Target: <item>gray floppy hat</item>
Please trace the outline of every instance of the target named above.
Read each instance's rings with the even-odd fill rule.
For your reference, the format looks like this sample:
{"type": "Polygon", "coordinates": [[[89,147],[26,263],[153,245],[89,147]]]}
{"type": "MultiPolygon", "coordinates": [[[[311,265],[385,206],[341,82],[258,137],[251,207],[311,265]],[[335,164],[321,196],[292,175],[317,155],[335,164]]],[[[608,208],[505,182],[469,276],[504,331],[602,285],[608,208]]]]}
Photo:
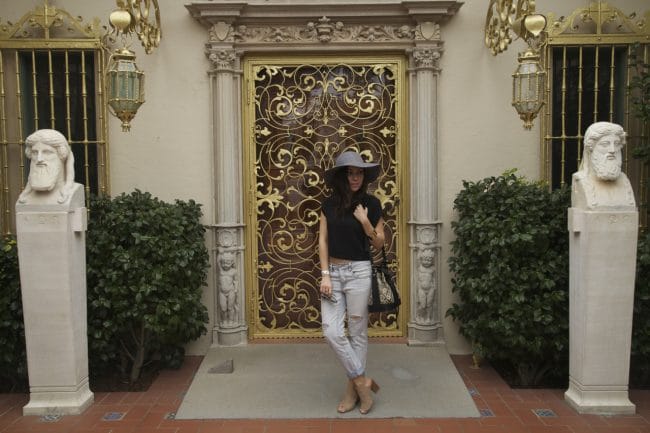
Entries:
{"type": "Polygon", "coordinates": [[[364,169],[364,180],[369,183],[377,179],[380,173],[380,166],[376,163],[370,163],[364,162],[360,154],[354,151],[345,151],[336,158],[334,167],[331,168],[325,171],[324,177],[325,183],[327,186],[331,187],[334,176],[336,172],[345,167],[355,167],[364,169]]]}

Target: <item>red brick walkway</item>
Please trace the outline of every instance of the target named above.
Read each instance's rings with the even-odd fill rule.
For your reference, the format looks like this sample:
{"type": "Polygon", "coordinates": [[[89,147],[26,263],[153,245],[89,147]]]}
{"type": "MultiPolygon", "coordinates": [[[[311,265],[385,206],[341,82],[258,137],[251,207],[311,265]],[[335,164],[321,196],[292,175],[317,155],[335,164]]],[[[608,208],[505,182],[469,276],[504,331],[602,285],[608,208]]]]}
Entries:
{"type": "MultiPolygon", "coordinates": [[[[201,361],[201,357],[188,357],[180,371],[163,371],[148,391],[137,393],[95,393],[95,402],[82,416],[22,417],[22,407],[28,402],[28,396],[23,394],[0,394],[0,433],[393,433],[641,433],[650,432],[650,391],[631,391],[631,399],[637,406],[637,415],[610,417],[578,414],[563,402],[563,390],[528,390],[510,389],[491,368],[471,369],[471,357],[455,356],[454,360],[481,413],[482,418],[454,419],[408,419],[404,418],[347,420],[335,419],[267,420],[174,420],[174,415],[201,361]]],[[[332,402],[333,413],[336,402],[332,402]]]]}

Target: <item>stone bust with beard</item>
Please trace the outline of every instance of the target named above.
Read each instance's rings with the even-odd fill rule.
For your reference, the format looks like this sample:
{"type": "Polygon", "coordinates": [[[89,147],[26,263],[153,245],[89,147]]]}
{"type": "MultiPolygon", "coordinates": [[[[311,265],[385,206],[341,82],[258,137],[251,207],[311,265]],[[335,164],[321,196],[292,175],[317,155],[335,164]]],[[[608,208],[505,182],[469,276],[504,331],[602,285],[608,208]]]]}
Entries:
{"type": "Polygon", "coordinates": [[[66,139],[60,132],[50,129],[41,129],[28,136],[25,142],[25,154],[31,161],[27,185],[18,198],[18,203],[50,204],[65,203],[70,197],[74,188],[74,156],[66,139]]]}
{"type": "Polygon", "coordinates": [[[573,174],[572,197],[572,207],[590,210],[630,210],[635,209],[635,200],[633,191],[628,178],[621,170],[622,160],[622,148],[626,143],[626,134],[621,126],[610,122],[597,122],[588,127],[584,136],[584,151],[579,171],[573,174]]]}

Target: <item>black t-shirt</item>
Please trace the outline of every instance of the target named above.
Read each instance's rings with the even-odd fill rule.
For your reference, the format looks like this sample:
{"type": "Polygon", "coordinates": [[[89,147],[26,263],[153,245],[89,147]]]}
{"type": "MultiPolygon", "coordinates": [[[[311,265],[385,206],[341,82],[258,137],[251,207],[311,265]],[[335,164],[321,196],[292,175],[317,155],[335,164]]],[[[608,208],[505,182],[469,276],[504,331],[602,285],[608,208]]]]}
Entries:
{"type": "MultiPolygon", "coordinates": [[[[328,242],[329,256],[337,258],[358,261],[369,260],[369,248],[368,239],[364,231],[360,222],[353,216],[354,205],[351,211],[342,216],[338,216],[332,198],[328,198],[324,200],[321,209],[327,220],[328,242]]],[[[368,219],[374,228],[382,216],[381,203],[377,197],[367,194],[360,201],[362,205],[368,209],[368,219]]]]}

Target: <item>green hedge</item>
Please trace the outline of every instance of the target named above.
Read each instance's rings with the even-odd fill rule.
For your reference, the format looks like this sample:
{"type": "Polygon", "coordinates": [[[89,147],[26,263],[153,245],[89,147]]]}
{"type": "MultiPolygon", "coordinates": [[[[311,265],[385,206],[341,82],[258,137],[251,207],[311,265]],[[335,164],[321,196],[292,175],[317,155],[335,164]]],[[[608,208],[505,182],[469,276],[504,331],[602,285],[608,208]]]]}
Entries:
{"type": "Polygon", "coordinates": [[[631,382],[639,386],[643,386],[647,387],[650,383],[650,232],[647,232],[640,237],[637,256],[637,268],[635,292],[634,315],[632,343],[631,382]]]}
{"type": "Polygon", "coordinates": [[[511,171],[497,177],[490,177],[477,182],[465,182],[454,203],[459,218],[451,224],[456,237],[452,244],[452,256],[449,261],[452,278],[453,291],[457,293],[461,302],[453,304],[446,313],[459,323],[460,333],[472,343],[476,354],[498,365],[511,376],[509,382],[523,386],[535,385],[547,380],[549,375],[566,373],[568,354],[568,254],[567,209],[570,204],[570,195],[567,189],[550,192],[546,185],[528,181],[511,171]]]}
{"type": "Polygon", "coordinates": [[[3,236],[0,246],[0,382],[8,384],[0,388],[9,390],[19,388],[21,389],[25,387],[27,376],[26,353],[23,317],[16,241],[13,236],[3,236]]]}
{"type": "MultiPolygon", "coordinates": [[[[637,72],[631,77],[629,86],[631,106],[633,114],[642,122],[646,122],[650,120],[650,65],[641,54],[644,50],[643,45],[635,44],[630,52],[630,64],[637,72]]],[[[639,140],[631,150],[633,157],[642,161],[646,164],[650,163],[650,140],[647,139],[643,140],[639,140]]]]}
{"type": "Polygon", "coordinates": [[[146,193],[137,190],[128,195],[123,194],[115,198],[92,198],[87,240],[89,348],[91,368],[97,373],[118,365],[131,382],[137,380],[143,367],[148,363],[161,360],[167,365],[174,366],[182,363],[183,346],[206,332],[207,310],[201,301],[202,288],[206,282],[209,261],[204,237],[205,229],[200,223],[201,207],[193,201],[185,202],[177,200],[174,204],[165,203],[146,193]]]}
{"type": "MultiPolygon", "coordinates": [[[[635,380],[642,386],[650,386],[650,232],[646,226],[646,233],[639,238],[637,258],[637,272],[636,277],[632,347],[631,380],[635,380]]],[[[636,74],[632,77],[629,88],[634,115],[645,123],[647,132],[650,119],[650,65],[640,54],[644,49],[642,45],[636,43],[631,51],[630,62],[636,69],[636,74]]],[[[646,135],[646,139],[637,142],[631,150],[632,155],[647,167],[650,163],[650,141],[646,135]]],[[[648,203],[640,203],[640,212],[648,213],[648,203]]],[[[647,190],[650,180],[646,176],[643,183],[647,190]]]]}

